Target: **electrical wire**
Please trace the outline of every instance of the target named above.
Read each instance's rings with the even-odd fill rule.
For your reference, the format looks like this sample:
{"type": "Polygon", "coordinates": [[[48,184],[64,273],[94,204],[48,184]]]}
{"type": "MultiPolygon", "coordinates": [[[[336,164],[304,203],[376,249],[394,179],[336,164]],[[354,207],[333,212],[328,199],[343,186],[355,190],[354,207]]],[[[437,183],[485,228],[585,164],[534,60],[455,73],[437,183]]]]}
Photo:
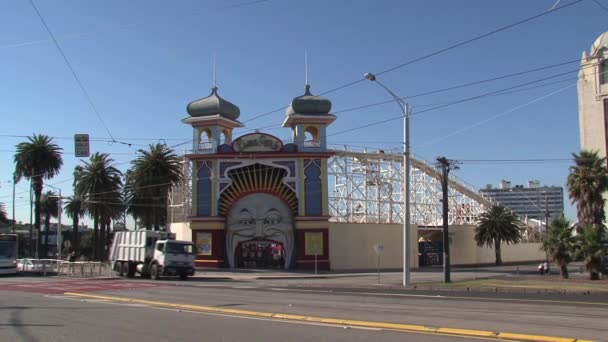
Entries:
{"type": "Polygon", "coordinates": [[[87,101],[93,110],[104,127],[106,131],[112,140],[113,143],[119,143],[131,146],[130,144],[116,141],[98,110],[97,109],[91,98],[67,57],[41,14],[35,4],[33,0],[28,0],[48,33],[52,39],[54,44],[60,53],[79,87],[83,93],[87,101]]]}
{"type": "MultiPolygon", "coordinates": [[[[484,34],[479,35],[456,44],[451,45],[447,47],[422,56],[379,72],[374,74],[377,76],[396,70],[415,63],[429,58],[451,50],[470,43],[490,36],[517,26],[534,20],[555,12],[582,2],[584,0],[576,0],[572,2],[549,10],[541,13],[491,31],[484,34]]],[[[362,82],[366,80],[365,78],[361,78],[318,94],[320,96],[325,95],[354,85],[362,82]]],[[[244,121],[244,123],[259,119],[281,110],[288,108],[288,106],[284,106],[256,116],[244,121]]]]}

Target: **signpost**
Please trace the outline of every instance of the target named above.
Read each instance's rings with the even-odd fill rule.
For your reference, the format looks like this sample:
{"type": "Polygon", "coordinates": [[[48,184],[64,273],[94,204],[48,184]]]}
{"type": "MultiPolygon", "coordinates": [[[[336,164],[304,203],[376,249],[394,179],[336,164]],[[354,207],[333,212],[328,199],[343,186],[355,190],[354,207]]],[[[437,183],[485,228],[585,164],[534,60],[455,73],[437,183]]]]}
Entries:
{"type": "Polygon", "coordinates": [[[75,148],[75,156],[78,157],[89,157],[90,153],[89,146],[89,135],[87,134],[75,134],[74,136],[75,148]]]}
{"type": "Polygon", "coordinates": [[[380,257],[382,250],[383,252],[384,246],[381,244],[376,244],[372,246],[377,255],[377,281],[379,285],[380,283],[380,257]]]}

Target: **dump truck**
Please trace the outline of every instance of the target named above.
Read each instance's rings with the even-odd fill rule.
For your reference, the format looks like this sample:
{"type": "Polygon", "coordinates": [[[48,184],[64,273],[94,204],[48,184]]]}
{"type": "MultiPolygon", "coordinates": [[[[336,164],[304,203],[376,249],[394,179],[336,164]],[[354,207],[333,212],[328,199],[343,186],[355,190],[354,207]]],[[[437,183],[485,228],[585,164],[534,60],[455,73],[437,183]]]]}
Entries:
{"type": "Polygon", "coordinates": [[[137,272],[142,277],[157,280],[162,276],[178,276],[183,280],[195,274],[194,263],[194,246],[191,242],[175,240],[175,234],[160,231],[138,230],[116,232],[110,251],[109,257],[113,269],[118,276],[132,278],[137,272]]]}

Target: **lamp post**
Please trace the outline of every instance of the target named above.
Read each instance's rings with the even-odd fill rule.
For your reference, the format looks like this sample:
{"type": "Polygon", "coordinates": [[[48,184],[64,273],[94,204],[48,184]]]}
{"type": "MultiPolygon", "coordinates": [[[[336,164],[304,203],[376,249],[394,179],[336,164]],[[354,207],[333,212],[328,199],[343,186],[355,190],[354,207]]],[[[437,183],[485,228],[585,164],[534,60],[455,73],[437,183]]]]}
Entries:
{"type": "Polygon", "coordinates": [[[403,286],[408,286],[410,283],[410,203],[410,151],[409,126],[409,114],[408,105],[399,97],[378,80],[374,74],[370,73],[367,73],[363,76],[368,80],[376,83],[388,92],[394,99],[403,112],[404,118],[404,164],[405,168],[404,173],[404,198],[405,206],[403,230],[403,244],[404,248],[403,255],[403,286]]]}

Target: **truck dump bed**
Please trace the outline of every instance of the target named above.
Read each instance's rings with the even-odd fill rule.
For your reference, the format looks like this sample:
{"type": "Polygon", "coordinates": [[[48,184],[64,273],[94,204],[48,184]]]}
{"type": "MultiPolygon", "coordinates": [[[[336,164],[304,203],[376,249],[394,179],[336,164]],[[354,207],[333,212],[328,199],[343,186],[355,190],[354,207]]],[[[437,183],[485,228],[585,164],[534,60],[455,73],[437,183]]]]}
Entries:
{"type": "Polygon", "coordinates": [[[110,250],[109,257],[109,261],[123,261],[144,262],[146,258],[146,253],[148,249],[154,248],[155,241],[162,239],[170,239],[174,238],[173,234],[163,232],[144,230],[140,230],[136,231],[124,231],[115,233],[113,242],[110,250]]]}

